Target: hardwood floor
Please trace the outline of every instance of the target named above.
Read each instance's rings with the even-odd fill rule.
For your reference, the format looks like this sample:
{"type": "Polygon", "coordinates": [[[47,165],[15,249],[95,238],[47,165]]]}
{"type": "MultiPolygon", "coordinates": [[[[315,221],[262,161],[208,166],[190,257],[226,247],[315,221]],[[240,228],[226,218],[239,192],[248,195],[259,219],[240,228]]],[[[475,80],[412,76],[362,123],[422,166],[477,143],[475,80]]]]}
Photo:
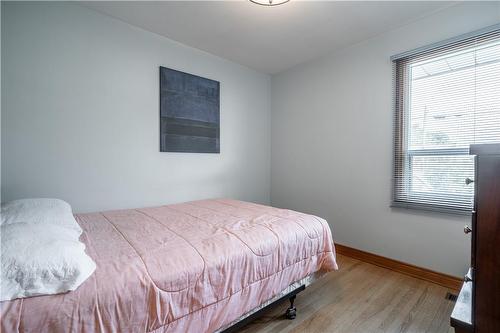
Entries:
{"type": "Polygon", "coordinates": [[[456,291],[428,282],[354,259],[338,255],[340,270],[329,274],[316,282],[298,295],[295,304],[297,308],[297,318],[293,320],[284,319],[283,314],[289,305],[288,300],[272,309],[262,317],[245,327],[241,332],[250,333],[288,332],[327,333],[418,332],[439,332],[452,333],[453,329],[449,326],[449,317],[455,302],[445,299],[447,292],[456,293],[456,291]]]}

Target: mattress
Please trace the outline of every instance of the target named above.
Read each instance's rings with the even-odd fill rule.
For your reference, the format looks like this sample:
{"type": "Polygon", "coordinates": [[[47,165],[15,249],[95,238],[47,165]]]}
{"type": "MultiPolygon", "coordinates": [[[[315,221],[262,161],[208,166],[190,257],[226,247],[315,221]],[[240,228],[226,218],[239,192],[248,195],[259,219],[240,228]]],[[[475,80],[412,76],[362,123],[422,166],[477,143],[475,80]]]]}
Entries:
{"type": "Polygon", "coordinates": [[[225,327],[279,294],[291,285],[315,273],[323,273],[337,269],[331,231],[325,220],[312,215],[235,200],[220,199],[199,201],[148,208],[102,212],[75,215],[84,232],[81,237],[87,248],[87,252],[97,264],[96,272],[76,290],[65,294],[43,296],[0,302],[1,332],[213,332],[225,327]]]}

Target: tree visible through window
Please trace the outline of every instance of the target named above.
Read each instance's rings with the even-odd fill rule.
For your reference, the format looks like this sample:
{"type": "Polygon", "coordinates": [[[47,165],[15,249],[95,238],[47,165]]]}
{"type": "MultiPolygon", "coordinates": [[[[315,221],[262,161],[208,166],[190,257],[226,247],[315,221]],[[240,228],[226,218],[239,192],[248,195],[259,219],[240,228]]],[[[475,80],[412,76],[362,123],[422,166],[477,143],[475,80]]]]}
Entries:
{"type": "Polygon", "coordinates": [[[473,178],[474,170],[473,157],[468,154],[470,144],[500,142],[500,37],[498,31],[414,55],[395,60],[396,85],[395,172],[394,205],[456,211],[470,211],[473,194],[473,186],[465,184],[465,178],[473,178]]]}

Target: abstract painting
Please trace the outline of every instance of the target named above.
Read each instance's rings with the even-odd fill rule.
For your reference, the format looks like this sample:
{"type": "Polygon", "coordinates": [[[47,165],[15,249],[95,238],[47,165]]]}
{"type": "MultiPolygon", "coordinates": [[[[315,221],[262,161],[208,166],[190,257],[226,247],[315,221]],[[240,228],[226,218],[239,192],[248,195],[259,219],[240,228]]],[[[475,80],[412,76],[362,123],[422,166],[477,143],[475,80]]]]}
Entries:
{"type": "Polygon", "coordinates": [[[167,152],[215,153],[220,153],[220,82],[160,66],[160,152],[167,152]]]}

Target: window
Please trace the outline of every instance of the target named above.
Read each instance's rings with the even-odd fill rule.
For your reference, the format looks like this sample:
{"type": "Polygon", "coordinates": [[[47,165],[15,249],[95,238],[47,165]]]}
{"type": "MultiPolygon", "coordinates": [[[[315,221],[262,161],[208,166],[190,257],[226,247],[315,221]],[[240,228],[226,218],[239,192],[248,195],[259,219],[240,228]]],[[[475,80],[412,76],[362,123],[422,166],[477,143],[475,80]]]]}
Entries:
{"type": "Polygon", "coordinates": [[[474,179],[474,168],[473,157],[469,155],[469,144],[500,142],[500,28],[498,27],[487,32],[442,43],[438,46],[393,57],[395,80],[395,137],[393,206],[436,210],[450,212],[470,212],[472,207],[473,185],[466,185],[465,178],[474,179]]]}

